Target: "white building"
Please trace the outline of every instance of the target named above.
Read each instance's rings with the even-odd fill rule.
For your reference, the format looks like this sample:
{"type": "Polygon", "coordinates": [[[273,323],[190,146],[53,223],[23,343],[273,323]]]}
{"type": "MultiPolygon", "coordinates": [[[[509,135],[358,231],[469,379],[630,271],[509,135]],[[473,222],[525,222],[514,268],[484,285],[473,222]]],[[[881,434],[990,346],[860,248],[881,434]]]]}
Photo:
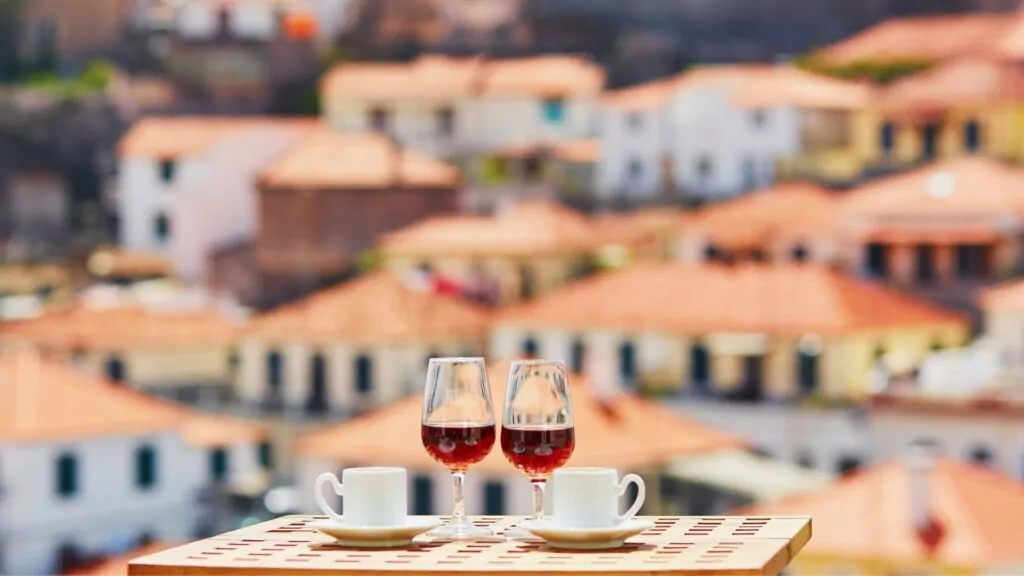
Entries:
{"type": "Polygon", "coordinates": [[[122,552],[137,543],[154,539],[181,540],[202,536],[219,527],[209,524],[199,497],[205,488],[245,481],[260,470],[260,445],[266,433],[261,425],[193,413],[95,378],[65,364],[43,359],[33,352],[21,351],[0,355],[0,572],[8,574],[53,574],[84,557],[122,552]]]}
{"type": "Polygon", "coordinates": [[[502,60],[424,56],[408,64],[353,63],[340,65],[329,72],[323,80],[322,98],[324,113],[331,126],[344,131],[384,130],[404,145],[440,157],[460,157],[472,154],[493,153],[509,147],[562,142],[587,138],[595,133],[595,115],[605,80],[603,69],[586,59],[572,56],[541,56],[530,58],[502,60]]]}
{"type": "Polygon", "coordinates": [[[308,18],[315,24],[317,40],[327,43],[336,39],[338,32],[344,27],[352,2],[346,0],[137,0],[134,15],[136,25],[142,28],[172,31],[187,40],[207,40],[225,36],[229,38],[247,40],[269,40],[279,35],[286,18],[308,18]]]}
{"type": "Polygon", "coordinates": [[[168,118],[148,118],[136,124],[119,146],[120,168],[117,180],[117,203],[120,220],[120,243],[125,249],[163,253],[171,259],[180,278],[187,282],[201,282],[206,278],[209,253],[218,247],[252,237],[256,221],[256,174],[274,157],[317,123],[311,121],[234,118],[168,118]]]}
{"type": "Polygon", "coordinates": [[[771,185],[775,180],[777,161],[794,157],[808,146],[832,145],[827,138],[849,139],[849,111],[865,106],[870,91],[862,85],[819,77],[793,68],[743,65],[705,68],[677,77],[610,93],[603,102],[601,128],[602,158],[597,177],[597,193],[605,198],[624,196],[636,200],[652,199],[663,193],[684,194],[691,197],[717,198],[771,185]]]}

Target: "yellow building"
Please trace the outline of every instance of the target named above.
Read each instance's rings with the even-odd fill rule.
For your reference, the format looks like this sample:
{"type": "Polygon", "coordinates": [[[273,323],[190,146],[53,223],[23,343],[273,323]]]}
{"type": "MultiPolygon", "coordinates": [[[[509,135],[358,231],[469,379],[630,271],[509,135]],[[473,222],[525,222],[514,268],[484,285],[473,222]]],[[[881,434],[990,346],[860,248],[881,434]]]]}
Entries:
{"type": "Polygon", "coordinates": [[[402,273],[426,270],[457,283],[470,295],[493,304],[504,304],[530,299],[559,287],[585,273],[602,246],[620,243],[622,237],[609,238],[586,217],[554,202],[535,200],[513,204],[492,217],[462,216],[436,217],[384,236],[378,246],[387,268],[402,273]]]}
{"type": "Polygon", "coordinates": [[[892,461],[858,473],[826,489],[741,511],[745,515],[768,516],[811,516],[814,536],[786,571],[793,576],[872,576],[922,574],[950,576],[1019,574],[1024,562],[1024,487],[1011,478],[978,466],[943,458],[922,457],[904,462],[892,461]]]}
{"type": "Polygon", "coordinates": [[[691,392],[747,401],[815,396],[840,400],[863,398],[871,387],[871,371],[882,357],[892,370],[911,370],[935,346],[961,345],[967,338],[967,321],[958,315],[811,264],[747,264],[728,266],[711,264],[651,263],[577,282],[530,303],[521,304],[498,314],[492,334],[490,355],[505,358],[521,354],[567,360],[576,370],[582,369],[584,353],[603,364],[592,368],[603,374],[616,375],[622,383],[650,390],[690,388],[691,392]]]}

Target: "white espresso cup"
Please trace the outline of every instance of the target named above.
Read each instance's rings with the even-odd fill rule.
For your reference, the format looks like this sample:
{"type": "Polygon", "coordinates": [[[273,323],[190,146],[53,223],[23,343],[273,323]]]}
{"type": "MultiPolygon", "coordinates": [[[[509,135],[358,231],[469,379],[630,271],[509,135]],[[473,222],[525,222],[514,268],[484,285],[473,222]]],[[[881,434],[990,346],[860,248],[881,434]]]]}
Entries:
{"type": "Polygon", "coordinates": [[[631,519],[638,513],[645,500],[645,484],[642,478],[634,474],[625,475],[620,482],[616,468],[562,468],[555,471],[550,483],[552,510],[552,520],[555,525],[567,528],[603,528],[612,527],[631,519]],[[625,514],[619,515],[619,500],[631,482],[636,484],[638,490],[636,499],[625,514]]]}
{"type": "Polygon", "coordinates": [[[407,520],[408,501],[407,496],[407,474],[404,468],[378,467],[367,467],[363,468],[348,468],[343,471],[341,481],[332,473],[321,474],[316,480],[315,493],[316,502],[322,511],[333,521],[347,526],[396,526],[405,524],[407,520]],[[335,494],[343,498],[343,514],[338,514],[328,503],[324,494],[324,484],[330,484],[335,494]]]}

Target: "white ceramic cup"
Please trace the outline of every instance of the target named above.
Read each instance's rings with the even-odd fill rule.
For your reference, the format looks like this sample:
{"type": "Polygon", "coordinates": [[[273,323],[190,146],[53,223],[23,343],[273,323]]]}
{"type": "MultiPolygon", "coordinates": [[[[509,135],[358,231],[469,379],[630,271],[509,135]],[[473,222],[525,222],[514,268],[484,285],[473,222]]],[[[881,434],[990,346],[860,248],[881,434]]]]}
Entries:
{"type": "Polygon", "coordinates": [[[341,481],[332,473],[321,474],[316,480],[315,493],[316,502],[322,511],[333,521],[348,526],[393,526],[404,525],[407,520],[408,501],[407,496],[407,474],[404,468],[376,467],[348,468],[343,471],[341,481]],[[325,484],[330,484],[336,494],[344,499],[343,508],[344,514],[338,514],[328,503],[324,494],[325,484]]]}
{"type": "Polygon", "coordinates": [[[555,471],[550,482],[552,494],[552,520],[555,525],[568,528],[605,528],[615,526],[633,518],[639,511],[645,500],[645,484],[642,478],[634,474],[625,475],[620,482],[617,469],[612,468],[562,468],[555,471]],[[619,500],[631,482],[636,484],[638,490],[636,499],[625,514],[619,515],[619,500]]]}

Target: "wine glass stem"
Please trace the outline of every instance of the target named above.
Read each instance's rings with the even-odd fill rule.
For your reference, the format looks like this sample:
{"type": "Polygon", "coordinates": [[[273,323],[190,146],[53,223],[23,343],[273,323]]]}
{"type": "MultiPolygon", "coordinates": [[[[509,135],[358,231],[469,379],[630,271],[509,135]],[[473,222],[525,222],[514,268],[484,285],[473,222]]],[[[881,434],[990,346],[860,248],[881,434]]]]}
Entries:
{"type": "Polygon", "coordinates": [[[544,506],[546,478],[531,478],[531,484],[533,496],[533,502],[532,519],[538,520],[544,517],[544,506]]]}
{"type": "Polygon", "coordinates": [[[458,525],[469,523],[467,522],[464,494],[464,487],[465,473],[460,471],[452,471],[453,485],[453,510],[450,523],[458,525]]]}

